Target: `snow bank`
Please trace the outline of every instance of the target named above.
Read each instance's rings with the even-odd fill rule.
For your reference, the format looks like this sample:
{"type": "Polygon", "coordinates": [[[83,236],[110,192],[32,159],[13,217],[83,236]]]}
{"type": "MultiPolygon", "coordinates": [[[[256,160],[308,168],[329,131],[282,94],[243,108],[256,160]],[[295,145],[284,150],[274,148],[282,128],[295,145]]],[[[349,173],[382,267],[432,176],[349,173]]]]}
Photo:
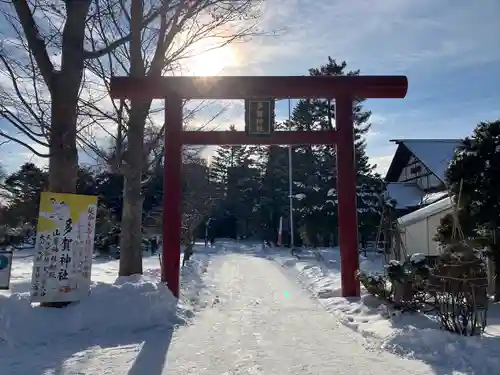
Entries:
{"type": "MultiPolygon", "coordinates": [[[[320,262],[311,254],[305,253],[301,255],[301,261],[283,254],[273,255],[274,259],[293,274],[304,287],[318,299],[322,306],[337,317],[345,325],[359,332],[367,339],[368,345],[407,357],[422,360],[437,367],[477,374],[490,374],[498,372],[498,359],[500,355],[500,306],[494,306],[490,309],[488,317],[489,325],[483,337],[463,337],[441,330],[438,323],[433,316],[407,313],[403,314],[388,307],[383,301],[364,292],[360,298],[341,298],[340,258],[339,249],[318,249],[324,261],[320,262]]],[[[360,267],[364,272],[377,273],[382,271],[383,259],[379,254],[370,254],[368,258],[360,256],[360,267]]]]}
{"type": "MultiPolygon", "coordinates": [[[[160,282],[160,267],[158,258],[145,259],[144,275],[115,278],[114,282],[109,282],[109,272],[117,273],[118,262],[100,263],[93,271],[93,279],[98,281],[93,283],[89,296],[79,303],[61,309],[32,307],[29,300],[29,293],[14,293],[10,295],[0,295],[0,341],[12,346],[49,344],[65,337],[81,333],[103,335],[113,332],[124,332],[131,333],[154,328],[168,328],[183,322],[192,315],[193,305],[198,299],[185,294],[178,303],[165,284],[160,282]],[[99,279],[106,280],[102,283],[99,279]]],[[[203,254],[195,254],[182,272],[181,281],[184,285],[189,284],[191,279],[196,285],[196,274],[206,269],[207,256],[203,254]]],[[[189,290],[193,293],[202,286],[193,285],[189,290]]]]}
{"type": "Polygon", "coordinates": [[[147,280],[141,275],[118,278],[114,284],[97,283],[93,285],[89,296],[78,304],[62,309],[41,308],[31,306],[28,293],[13,294],[9,297],[0,296],[0,339],[11,345],[36,344],[49,343],[64,336],[75,334],[84,331],[90,333],[102,334],[110,331],[125,330],[138,330],[167,324],[171,325],[176,319],[176,308],[177,302],[165,285],[147,280]]]}

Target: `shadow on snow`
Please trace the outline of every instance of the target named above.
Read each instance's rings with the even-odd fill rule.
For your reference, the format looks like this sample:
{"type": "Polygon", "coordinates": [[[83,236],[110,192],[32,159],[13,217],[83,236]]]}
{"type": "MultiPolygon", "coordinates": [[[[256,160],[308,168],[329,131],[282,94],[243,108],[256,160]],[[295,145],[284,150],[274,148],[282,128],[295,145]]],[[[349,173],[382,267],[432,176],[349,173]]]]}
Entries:
{"type": "MultiPolygon", "coordinates": [[[[134,321],[130,322],[131,329],[127,331],[122,330],[118,331],[112,330],[103,333],[83,331],[64,337],[60,337],[38,345],[23,345],[22,348],[16,347],[9,347],[4,343],[0,343],[0,357],[1,367],[8,370],[9,375],[43,374],[50,370],[56,375],[66,373],[72,362],[78,362],[85,367],[87,361],[91,362],[93,355],[92,349],[115,351],[114,357],[127,356],[126,352],[121,347],[142,345],[138,354],[133,358],[117,362],[119,367],[123,364],[129,367],[116,372],[131,375],[160,375],[166,366],[166,358],[174,330],[178,327],[187,323],[196,311],[200,311],[204,306],[199,302],[206,288],[203,276],[207,269],[211,257],[221,253],[218,249],[205,249],[196,245],[196,251],[194,256],[181,271],[181,297],[176,308],[183,313],[180,317],[173,318],[166,316],[170,321],[164,325],[138,328],[134,329],[134,321]],[[196,253],[200,253],[200,262],[196,261],[196,253]]],[[[29,282],[12,284],[13,292],[24,292],[30,286],[29,282]]],[[[160,278],[160,270],[154,269],[145,270],[145,276],[151,276],[160,278]]],[[[99,365],[105,365],[105,356],[98,361],[104,361],[99,365]]],[[[103,258],[99,263],[106,262],[103,258]]],[[[109,365],[114,365],[112,360],[109,365]]]]}

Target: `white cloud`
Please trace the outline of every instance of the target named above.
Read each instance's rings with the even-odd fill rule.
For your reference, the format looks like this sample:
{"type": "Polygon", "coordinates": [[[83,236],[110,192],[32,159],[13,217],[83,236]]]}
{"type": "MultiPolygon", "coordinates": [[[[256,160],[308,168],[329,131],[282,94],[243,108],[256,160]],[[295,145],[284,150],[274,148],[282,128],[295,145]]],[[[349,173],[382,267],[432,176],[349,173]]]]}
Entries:
{"type": "Polygon", "coordinates": [[[384,124],[387,120],[388,119],[384,116],[376,113],[372,113],[370,120],[371,126],[366,135],[366,138],[367,142],[371,142],[384,135],[381,131],[380,129],[382,124],[384,124]]]}
{"type": "Polygon", "coordinates": [[[421,66],[443,60],[450,64],[474,64],[480,61],[491,61],[500,59],[500,50],[497,45],[497,37],[500,32],[500,24],[497,20],[500,9],[500,3],[496,0],[482,0],[480,8],[473,2],[440,1],[424,0],[416,2],[395,0],[334,0],[327,2],[288,0],[285,7],[282,1],[268,0],[266,6],[263,27],[269,29],[287,27],[287,32],[279,38],[258,38],[243,48],[248,67],[263,66],[274,71],[292,71],[299,61],[324,59],[328,54],[341,59],[345,59],[369,73],[405,71],[417,65],[421,66]]]}
{"type": "Polygon", "coordinates": [[[375,171],[383,176],[385,176],[386,173],[391,163],[393,156],[394,155],[386,155],[384,156],[371,157],[370,159],[370,163],[378,165],[377,166],[375,170],[375,171]]]}
{"type": "Polygon", "coordinates": [[[381,125],[387,121],[387,117],[377,113],[372,113],[370,119],[370,121],[374,127],[375,126],[381,125]]]}

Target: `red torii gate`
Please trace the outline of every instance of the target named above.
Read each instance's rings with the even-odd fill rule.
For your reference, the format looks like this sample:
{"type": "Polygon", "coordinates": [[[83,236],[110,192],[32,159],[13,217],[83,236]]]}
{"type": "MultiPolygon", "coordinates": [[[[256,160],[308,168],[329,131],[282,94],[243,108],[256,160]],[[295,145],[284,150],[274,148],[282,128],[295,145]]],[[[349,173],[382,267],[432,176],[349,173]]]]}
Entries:
{"type": "Polygon", "coordinates": [[[220,76],[214,77],[113,77],[111,81],[110,94],[112,98],[138,100],[165,99],[165,142],[163,220],[162,281],[166,282],[174,296],[179,297],[181,210],[181,154],[183,145],[239,145],[248,144],[271,145],[292,145],[337,144],[337,183],[339,226],[339,240],[341,256],[341,279],[343,296],[359,296],[360,286],[355,274],[359,266],[354,135],[352,111],[355,98],[405,98],[409,82],[405,76],[220,76]],[[209,132],[183,131],[183,99],[265,99],[270,98],[312,98],[335,99],[336,130],[305,132],[301,131],[275,132],[267,136],[251,136],[245,132],[213,131],[209,132]]]}

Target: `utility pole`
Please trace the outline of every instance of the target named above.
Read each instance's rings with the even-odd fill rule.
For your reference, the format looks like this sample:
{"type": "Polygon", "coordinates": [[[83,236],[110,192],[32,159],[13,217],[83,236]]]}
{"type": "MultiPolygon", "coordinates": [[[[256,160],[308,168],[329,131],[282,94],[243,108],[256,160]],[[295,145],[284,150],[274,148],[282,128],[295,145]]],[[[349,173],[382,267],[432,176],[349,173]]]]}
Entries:
{"type": "MultiPolygon", "coordinates": [[[[294,247],[294,236],[293,213],[293,177],[292,154],[292,147],[293,146],[289,145],[288,153],[289,159],[289,210],[290,238],[290,248],[293,249],[294,247]]],[[[292,130],[291,111],[291,100],[292,99],[288,98],[288,116],[289,114],[288,123],[288,130],[290,131],[292,130]]]]}

